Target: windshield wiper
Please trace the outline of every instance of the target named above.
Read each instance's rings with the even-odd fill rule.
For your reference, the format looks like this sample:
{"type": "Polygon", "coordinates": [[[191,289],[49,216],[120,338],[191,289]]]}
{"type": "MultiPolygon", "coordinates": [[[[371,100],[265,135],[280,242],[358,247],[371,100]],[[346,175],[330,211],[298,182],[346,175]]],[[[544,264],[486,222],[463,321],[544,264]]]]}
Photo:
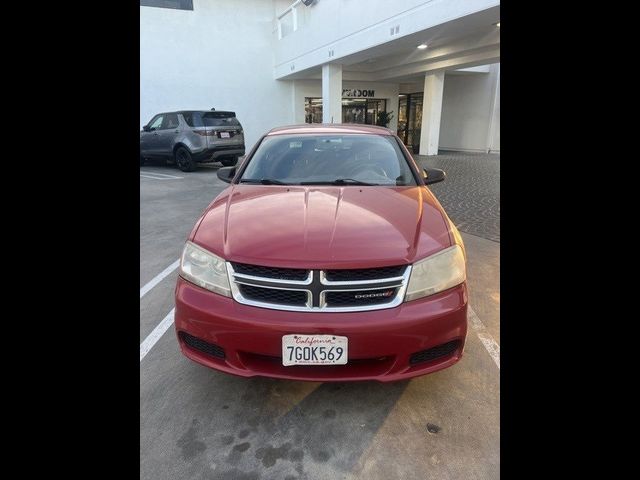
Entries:
{"type": "Polygon", "coordinates": [[[339,178],[341,179],[336,179],[332,181],[317,181],[301,182],[301,185],[353,185],[372,186],[376,186],[380,184],[375,183],[371,183],[360,181],[355,179],[347,178],[339,178]]]}
{"type": "Polygon", "coordinates": [[[241,183],[262,184],[265,185],[291,185],[288,183],[286,183],[278,180],[265,178],[261,178],[263,179],[241,179],[240,182],[241,183]]]}

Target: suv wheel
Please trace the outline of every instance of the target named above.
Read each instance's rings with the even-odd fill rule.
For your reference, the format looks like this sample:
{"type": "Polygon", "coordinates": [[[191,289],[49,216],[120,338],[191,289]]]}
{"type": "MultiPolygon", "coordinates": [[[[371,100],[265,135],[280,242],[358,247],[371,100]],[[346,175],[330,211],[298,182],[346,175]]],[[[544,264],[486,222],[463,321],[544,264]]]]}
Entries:
{"type": "Polygon", "coordinates": [[[183,147],[179,147],[175,152],[175,162],[178,167],[181,171],[188,172],[193,172],[196,168],[196,162],[192,158],[191,154],[187,149],[183,147]]]}
{"type": "Polygon", "coordinates": [[[238,157],[232,157],[228,158],[225,158],[220,160],[221,164],[226,167],[230,166],[234,166],[236,165],[238,161],[238,157]]]}

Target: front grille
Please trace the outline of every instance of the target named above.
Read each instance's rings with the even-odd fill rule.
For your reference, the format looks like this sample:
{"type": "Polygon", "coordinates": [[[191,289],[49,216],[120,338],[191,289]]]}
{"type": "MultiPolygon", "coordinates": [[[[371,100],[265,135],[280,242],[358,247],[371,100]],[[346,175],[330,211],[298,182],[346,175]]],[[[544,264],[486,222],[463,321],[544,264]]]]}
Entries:
{"type": "Polygon", "coordinates": [[[393,300],[397,292],[397,288],[389,288],[391,289],[373,290],[361,290],[339,291],[330,291],[326,293],[325,299],[327,306],[357,306],[383,304],[388,303],[393,300]]]}
{"type": "Polygon", "coordinates": [[[376,280],[386,278],[401,277],[407,267],[405,264],[400,266],[384,267],[377,268],[342,270],[326,270],[326,279],[333,282],[342,281],[359,281],[376,280]]]}
{"type": "Polygon", "coordinates": [[[232,296],[239,303],[258,307],[301,312],[342,312],[375,310],[395,307],[402,304],[412,266],[403,266],[349,270],[311,270],[250,265],[230,262],[228,266],[232,296]],[[337,280],[341,283],[331,283],[337,280]]]}
{"type": "Polygon", "coordinates": [[[222,359],[226,358],[224,349],[215,344],[209,343],[203,340],[189,334],[182,331],[178,333],[180,337],[189,347],[215,357],[222,359]]]}
{"type": "Polygon", "coordinates": [[[303,291],[277,289],[257,287],[249,285],[240,284],[239,288],[243,296],[250,300],[272,304],[278,304],[292,306],[305,306],[307,301],[307,293],[303,291]]]}
{"type": "Polygon", "coordinates": [[[262,277],[271,279],[303,281],[307,279],[309,272],[308,270],[300,269],[273,267],[269,267],[236,263],[232,263],[233,268],[236,273],[258,277],[262,277]]]}
{"type": "Polygon", "coordinates": [[[448,355],[452,353],[458,348],[460,342],[459,340],[455,340],[437,346],[432,348],[415,353],[411,355],[410,360],[410,364],[413,365],[426,362],[448,355]]]}

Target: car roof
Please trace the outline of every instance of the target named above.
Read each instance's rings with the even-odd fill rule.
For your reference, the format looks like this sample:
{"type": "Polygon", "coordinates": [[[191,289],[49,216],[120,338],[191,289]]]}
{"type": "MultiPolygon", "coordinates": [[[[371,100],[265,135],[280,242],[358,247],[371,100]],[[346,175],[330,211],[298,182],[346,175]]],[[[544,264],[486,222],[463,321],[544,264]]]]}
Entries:
{"type": "Polygon", "coordinates": [[[266,134],[267,136],[287,134],[366,134],[389,135],[393,135],[393,131],[387,128],[378,126],[359,124],[353,124],[345,123],[343,124],[302,124],[277,127],[272,129],[266,134]]]}
{"type": "Polygon", "coordinates": [[[235,116],[236,116],[235,112],[231,111],[211,110],[180,110],[182,111],[168,112],[164,112],[164,114],[171,113],[177,113],[181,114],[186,113],[216,113],[229,114],[235,116]]]}

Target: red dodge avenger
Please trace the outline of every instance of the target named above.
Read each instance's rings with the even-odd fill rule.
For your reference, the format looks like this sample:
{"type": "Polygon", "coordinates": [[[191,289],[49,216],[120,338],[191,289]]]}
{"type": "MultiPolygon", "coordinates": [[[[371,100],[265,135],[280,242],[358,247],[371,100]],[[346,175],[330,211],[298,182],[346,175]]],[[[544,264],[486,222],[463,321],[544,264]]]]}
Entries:
{"type": "Polygon", "coordinates": [[[349,124],[307,125],[275,128],[261,138],[240,166],[220,168],[217,177],[230,184],[203,212],[185,243],[175,294],[175,327],[182,352],[193,361],[221,371],[246,377],[261,376],[313,381],[402,380],[440,370],[456,363],[462,357],[467,329],[467,296],[464,246],[458,231],[426,185],[444,180],[443,170],[420,169],[398,137],[387,128],[349,124]]]}

